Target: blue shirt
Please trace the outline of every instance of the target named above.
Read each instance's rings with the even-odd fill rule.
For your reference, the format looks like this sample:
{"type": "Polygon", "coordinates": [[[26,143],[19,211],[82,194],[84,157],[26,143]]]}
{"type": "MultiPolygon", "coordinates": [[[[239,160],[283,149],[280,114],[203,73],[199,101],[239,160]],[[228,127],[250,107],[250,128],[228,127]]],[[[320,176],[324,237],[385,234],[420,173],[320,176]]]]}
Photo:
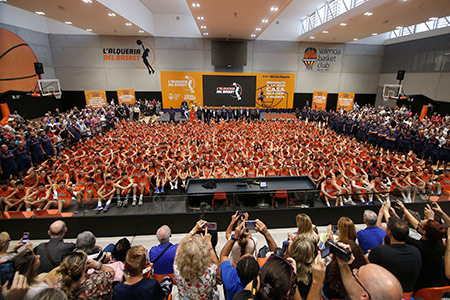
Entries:
{"type": "Polygon", "coordinates": [[[153,279],[143,279],[138,282],[134,284],[130,285],[120,283],[115,286],[112,299],[115,300],[127,299],[128,300],[163,300],[166,296],[164,293],[157,280],[153,279]]]}
{"type": "Polygon", "coordinates": [[[386,235],[386,231],[381,228],[376,226],[372,226],[370,227],[366,227],[366,229],[358,231],[357,234],[359,245],[363,251],[365,253],[366,253],[374,247],[383,243],[384,236],[386,235]]]}
{"type": "MultiPolygon", "coordinates": [[[[153,264],[154,273],[159,275],[170,274],[174,273],[173,269],[173,265],[176,251],[179,244],[174,244],[176,245],[171,245],[169,249],[161,256],[157,262],[153,264]]],[[[149,254],[151,263],[166,249],[169,244],[160,244],[160,245],[152,247],[149,254]]]]}
{"type": "Polygon", "coordinates": [[[227,300],[232,300],[235,294],[240,291],[244,289],[245,287],[241,282],[236,269],[232,267],[230,261],[227,260],[222,263],[220,267],[221,275],[226,292],[227,296],[227,300]]]}

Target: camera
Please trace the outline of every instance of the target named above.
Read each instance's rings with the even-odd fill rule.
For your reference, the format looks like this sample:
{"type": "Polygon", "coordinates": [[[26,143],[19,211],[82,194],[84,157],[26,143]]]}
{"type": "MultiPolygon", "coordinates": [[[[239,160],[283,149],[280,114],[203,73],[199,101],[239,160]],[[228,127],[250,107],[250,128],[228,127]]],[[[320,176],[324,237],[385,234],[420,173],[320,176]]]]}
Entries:
{"type": "Polygon", "coordinates": [[[351,255],[351,251],[343,248],[341,247],[335,242],[331,240],[327,240],[326,244],[325,242],[325,247],[322,251],[322,258],[323,258],[331,254],[335,255],[336,256],[346,262],[350,261],[351,255]]]}

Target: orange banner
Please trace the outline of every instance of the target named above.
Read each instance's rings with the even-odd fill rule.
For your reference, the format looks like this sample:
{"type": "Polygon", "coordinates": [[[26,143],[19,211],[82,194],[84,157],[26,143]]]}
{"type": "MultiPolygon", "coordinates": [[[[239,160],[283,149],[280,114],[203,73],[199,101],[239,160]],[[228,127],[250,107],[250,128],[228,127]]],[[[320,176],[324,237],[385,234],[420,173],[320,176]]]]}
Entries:
{"type": "MultiPolygon", "coordinates": [[[[161,71],[161,86],[163,101],[163,108],[167,109],[171,107],[176,108],[180,108],[182,102],[186,101],[190,107],[199,105],[204,106],[203,83],[204,76],[234,76],[241,78],[256,77],[256,86],[252,85],[251,87],[255,93],[254,107],[259,108],[292,108],[293,104],[295,85],[295,74],[248,73],[227,73],[193,72],[165,71],[161,71]]],[[[240,102],[235,102],[235,105],[227,105],[226,103],[217,103],[221,105],[211,105],[219,108],[223,104],[229,107],[240,107],[240,102]]],[[[220,86],[219,89],[223,89],[230,90],[231,86],[224,87],[220,86]]]]}
{"type": "Polygon", "coordinates": [[[95,108],[105,107],[107,105],[107,101],[106,92],[104,91],[85,91],[85,96],[86,106],[89,106],[95,108]]]}
{"type": "Polygon", "coordinates": [[[338,110],[343,109],[347,111],[351,111],[353,109],[353,105],[355,96],[355,93],[339,93],[338,96],[337,107],[337,111],[340,111],[338,110]]]}
{"type": "Polygon", "coordinates": [[[161,86],[163,101],[163,108],[167,109],[172,107],[176,109],[180,107],[182,102],[185,100],[190,108],[192,105],[196,106],[199,104],[203,106],[202,91],[202,72],[190,72],[168,71],[161,71],[161,86]]]}
{"type": "Polygon", "coordinates": [[[422,122],[425,117],[426,115],[427,117],[428,109],[428,105],[423,105],[420,116],[420,119],[422,122]]]}
{"type": "Polygon", "coordinates": [[[256,103],[256,107],[264,109],[273,108],[292,108],[293,106],[294,95],[295,85],[295,74],[256,74],[257,78],[256,103]]]}
{"type": "Polygon", "coordinates": [[[134,89],[121,89],[117,90],[118,99],[119,103],[130,104],[134,104],[136,101],[135,97],[135,93],[134,89]]]}
{"type": "Polygon", "coordinates": [[[327,97],[328,92],[324,91],[315,91],[313,92],[312,109],[317,110],[324,110],[326,109],[327,97]]]}

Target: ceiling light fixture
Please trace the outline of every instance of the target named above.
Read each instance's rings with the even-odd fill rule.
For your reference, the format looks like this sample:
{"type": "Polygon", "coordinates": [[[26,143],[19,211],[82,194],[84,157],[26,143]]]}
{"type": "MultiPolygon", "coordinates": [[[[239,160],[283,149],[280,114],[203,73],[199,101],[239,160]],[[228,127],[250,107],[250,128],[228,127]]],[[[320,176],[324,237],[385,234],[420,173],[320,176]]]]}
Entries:
{"type": "Polygon", "coordinates": [[[144,30],[139,30],[139,33],[144,33],[144,30]]]}
{"type": "Polygon", "coordinates": [[[92,32],[92,29],[86,29],[86,31],[91,32],[92,32]]]}
{"type": "Polygon", "coordinates": [[[46,15],[45,12],[39,11],[34,12],[39,15],[43,15],[42,16],[46,15]]]}
{"type": "Polygon", "coordinates": [[[113,17],[117,15],[114,13],[108,13],[108,16],[113,17]]]}
{"type": "Polygon", "coordinates": [[[358,41],[358,38],[353,38],[353,41],[358,41]]]}
{"type": "Polygon", "coordinates": [[[68,21],[65,21],[65,24],[70,25],[72,25],[72,22],[68,21]]]}
{"type": "Polygon", "coordinates": [[[345,22],[341,23],[340,22],[340,26],[347,26],[347,23],[343,23],[345,22]]]}
{"type": "Polygon", "coordinates": [[[438,20],[438,18],[436,17],[431,17],[427,20],[432,21],[438,20]]]}
{"type": "Polygon", "coordinates": [[[207,28],[204,24],[203,26],[202,24],[201,29],[206,29],[207,28]]]}
{"type": "Polygon", "coordinates": [[[251,37],[256,37],[256,34],[251,34],[251,37]]]}
{"type": "Polygon", "coordinates": [[[202,35],[208,36],[208,33],[206,32],[202,35]]]}
{"type": "Polygon", "coordinates": [[[202,16],[198,16],[197,19],[200,20],[204,20],[204,17],[202,16]]]}
{"type": "Polygon", "coordinates": [[[132,26],[132,23],[125,23],[126,26],[132,26]]]}
{"type": "Polygon", "coordinates": [[[270,10],[270,11],[275,12],[278,10],[278,7],[272,6],[270,10]]]}
{"type": "Polygon", "coordinates": [[[92,0],[82,0],[83,2],[88,4],[92,3],[92,0]]]}
{"type": "Polygon", "coordinates": [[[315,37],[314,36],[310,36],[310,39],[315,39],[315,37]]]}
{"type": "Polygon", "coordinates": [[[375,36],[379,33],[373,33],[370,35],[375,36]]]}
{"type": "Polygon", "coordinates": [[[268,23],[268,19],[262,19],[262,23],[268,23]]]}
{"type": "Polygon", "coordinates": [[[0,0],[0,2],[7,2],[7,0],[0,0]]]}
{"type": "Polygon", "coordinates": [[[374,14],[371,12],[365,12],[364,15],[367,16],[371,16],[374,14]]]}
{"type": "Polygon", "coordinates": [[[261,28],[258,27],[257,29],[256,27],[256,31],[261,31],[261,28]]]}
{"type": "Polygon", "coordinates": [[[200,4],[198,3],[193,3],[192,6],[195,7],[200,7],[200,4]]]}
{"type": "Polygon", "coordinates": [[[323,33],[326,34],[329,32],[325,30],[324,29],[323,33]]]}

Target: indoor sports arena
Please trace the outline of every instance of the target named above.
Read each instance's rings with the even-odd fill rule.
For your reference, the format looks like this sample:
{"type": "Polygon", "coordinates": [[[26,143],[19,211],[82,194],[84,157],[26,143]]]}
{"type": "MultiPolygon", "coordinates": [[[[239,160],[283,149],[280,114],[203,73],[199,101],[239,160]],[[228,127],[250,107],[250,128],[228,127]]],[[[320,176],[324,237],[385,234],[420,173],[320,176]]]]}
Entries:
{"type": "Polygon", "coordinates": [[[357,299],[390,300],[410,299],[427,300],[450,299],[450,43],[450,0],[28,0],[0,0],[0,300],[146,299],[215,300],[332,300],[357,299]]]}

